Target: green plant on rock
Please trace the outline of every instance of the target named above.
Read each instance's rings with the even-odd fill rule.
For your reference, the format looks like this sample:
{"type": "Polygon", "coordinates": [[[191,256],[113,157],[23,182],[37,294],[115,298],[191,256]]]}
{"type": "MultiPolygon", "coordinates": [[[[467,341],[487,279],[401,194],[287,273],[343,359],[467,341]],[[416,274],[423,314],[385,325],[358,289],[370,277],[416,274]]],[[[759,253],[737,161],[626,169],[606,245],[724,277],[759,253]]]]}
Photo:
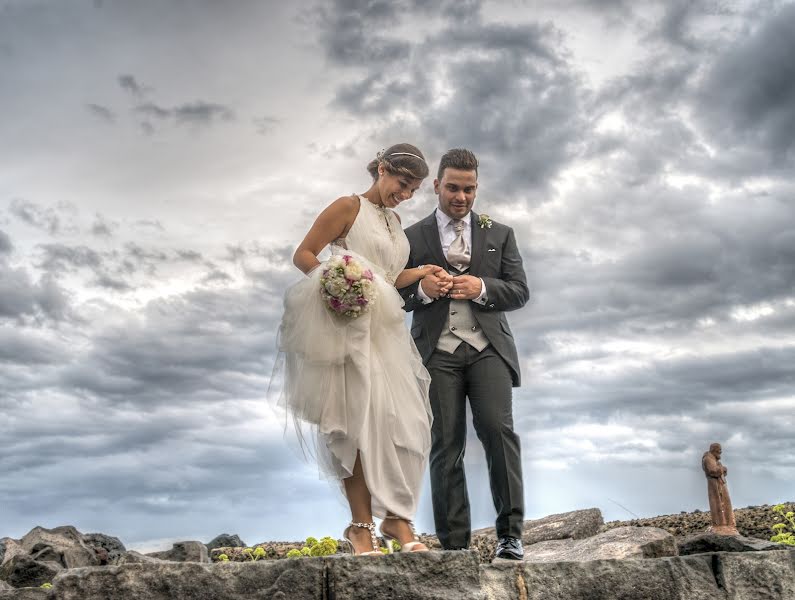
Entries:
{"type": "Polygon", "coordinates": [[[254,548],[244,548],[242,552],[249,560],[254,561],[261,559],[266,555],[265,549],[260,546],[254,548]]]}
{"type": "Polygon", "coordinates": [[[330,537],[326,536],[319,540],[313,537],[307,537],[305,544],[300,550],[296,549],[290,550],[285,557],[289,558],[298,558],[306,556],[314,557],[331,555],[337,553],[338,549],[338,542],[330,537]]]}
{"type": "Polygon", "coordinates": [[[217,560],[221,562],[227,562],[230,560],[227,554],[223,553],[217,556],[217,560]]]}
{"type": "Polygon", "coordinates": [[[52,583],[47,582],[42,584],[41,584],[40,588],[46,589],[50,589],[53,587],[52,583]]]}
{"type": "Polygon", "coordinates": [[[776,534],[770,538],[770,541],[788,545],[795,546],[795,512],[791,511],[786,511],[786,507],[782,504],[774,506],[773,510],[781,521],[770,527],[776,534]]]}

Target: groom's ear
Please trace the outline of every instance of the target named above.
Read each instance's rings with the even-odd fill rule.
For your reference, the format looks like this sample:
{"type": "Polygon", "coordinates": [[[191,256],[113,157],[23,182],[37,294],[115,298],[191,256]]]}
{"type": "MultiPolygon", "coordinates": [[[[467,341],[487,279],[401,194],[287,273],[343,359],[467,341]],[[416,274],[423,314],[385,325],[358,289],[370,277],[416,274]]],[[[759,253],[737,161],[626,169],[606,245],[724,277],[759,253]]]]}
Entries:
{"type": "Polygon", "coordinates": [[[438,195],[440,191],[440,180],[438,179],[434,179],[433,183],[434,193],[438,195]]]}

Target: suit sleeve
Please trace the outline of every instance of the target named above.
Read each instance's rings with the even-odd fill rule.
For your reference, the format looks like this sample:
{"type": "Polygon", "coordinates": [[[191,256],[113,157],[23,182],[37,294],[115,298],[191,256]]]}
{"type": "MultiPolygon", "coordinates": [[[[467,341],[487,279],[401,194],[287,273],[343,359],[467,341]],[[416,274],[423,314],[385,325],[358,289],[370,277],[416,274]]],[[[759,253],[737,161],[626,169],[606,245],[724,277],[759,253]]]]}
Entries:
{"type": "Polygon", "coordinates": [[[517,246],[513,230],[509,229],[502,251],[501,271],[499,278],[487,277],[482,278],[487,288],[487,301],[485,306],[488,310],[509,311],[518,309],[525,305],[529,299],[529,291],[522,259],[517,246]]]}

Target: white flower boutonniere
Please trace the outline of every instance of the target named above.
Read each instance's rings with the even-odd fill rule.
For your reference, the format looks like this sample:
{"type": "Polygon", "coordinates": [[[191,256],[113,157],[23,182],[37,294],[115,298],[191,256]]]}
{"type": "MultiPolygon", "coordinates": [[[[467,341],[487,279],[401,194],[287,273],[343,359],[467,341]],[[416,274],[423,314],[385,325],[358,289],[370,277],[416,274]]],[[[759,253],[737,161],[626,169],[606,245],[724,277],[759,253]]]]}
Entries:
{"type": "Polygon", "coordinates": [[[486,228],[491,228],[493,224],[492,219],[486,214],[480,214],[478,220],[478,224],[481,229],[486,228]]]}

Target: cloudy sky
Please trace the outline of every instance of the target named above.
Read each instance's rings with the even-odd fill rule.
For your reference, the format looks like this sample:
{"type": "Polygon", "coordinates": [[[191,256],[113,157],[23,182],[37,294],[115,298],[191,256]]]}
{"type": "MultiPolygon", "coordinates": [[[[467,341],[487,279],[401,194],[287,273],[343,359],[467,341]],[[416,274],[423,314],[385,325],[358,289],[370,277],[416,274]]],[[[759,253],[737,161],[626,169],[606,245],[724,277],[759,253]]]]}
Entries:
{"type": "MultiPolygon", "coordinates": [[[[336,492],[284,442],[280,419],[265,403],[284,288],[299,277],[289,258],[318,211],[336,197],[368,188],[367,162],[382,148],[402,140],[417,144],[434,164],[448,147],[469,146],[482,159],[477,209],[515,228],[533,295],[527,307],[509,315],[523,362],[524,386],[514,392],[514,413],[523,444],[527,517],[598,506],[607,520],[708,508],[700,458],[712,440],[722,442],[735,507],[795,499],[795,176],[795,5],[777,1],[663,2],[616,0],[497,1],[349,0],[290,3],[248,0],[0,0],[0,536],[19,537],[36,525],[69,525],[119,536],[130,548],[155,549],[177,539],[208,540],[220,532],[238,533],[248,542],[340,533],[348,514],[336,492]]],[[[475,527],[494,522],[482,451],[473,435],[467,450],[475,527]]],[[[430,180],[400,211],[405,224],[429,214],[436,202],[430,180]]],[[[428,487],[417,519],[419,530],[433,531],[428,487]]]]}

